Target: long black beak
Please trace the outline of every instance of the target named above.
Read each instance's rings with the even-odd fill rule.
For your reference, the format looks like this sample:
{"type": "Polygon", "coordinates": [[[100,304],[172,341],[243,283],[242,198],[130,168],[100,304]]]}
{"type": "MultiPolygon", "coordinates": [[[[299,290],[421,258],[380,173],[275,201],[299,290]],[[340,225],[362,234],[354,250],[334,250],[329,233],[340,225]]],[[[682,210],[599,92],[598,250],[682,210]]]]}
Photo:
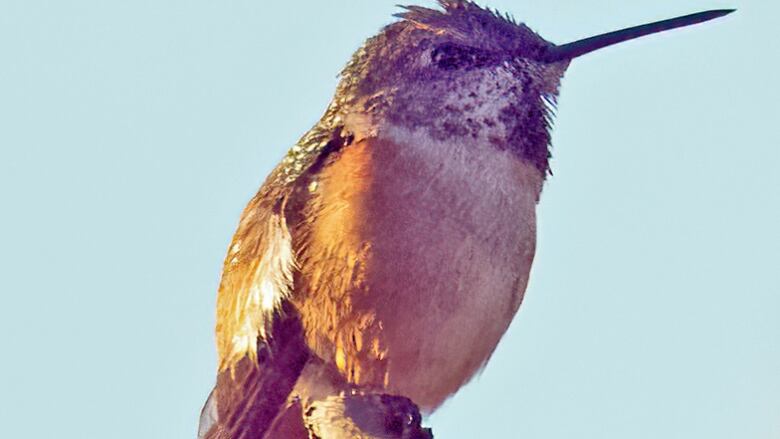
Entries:
{"type": "Polygon", "coordinates": [[[651,34],[700,23],[724,16],[736,11],[733,9],[707,11],[675,18],[642,25],[608,33],[553,47],[548,50],[545,55],[545,61],[550,62],[569,60],[605,47],[651,34]]]}

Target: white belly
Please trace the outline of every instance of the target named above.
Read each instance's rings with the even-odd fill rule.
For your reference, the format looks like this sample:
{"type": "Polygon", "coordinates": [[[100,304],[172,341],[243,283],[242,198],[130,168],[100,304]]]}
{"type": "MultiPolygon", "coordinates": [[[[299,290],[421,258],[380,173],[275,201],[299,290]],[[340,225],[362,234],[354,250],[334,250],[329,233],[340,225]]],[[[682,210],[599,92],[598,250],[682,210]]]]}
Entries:
{"type": "Polygon", "coordinates": [[[429,412],[465,383],[485,364],[518,309],[525,289],[535,249],[535,207],[543,179],[540,172],[508,152],[474,144],[436,144],[420,134],[396,130],[381,139],[367,139],[346,148],[341,156],[323,170],[311,211],[313,226],[300,257],[304,296],[299,303],[310,346],[323,359],[334,363],[349,382],[407,396],[429,412]]]}

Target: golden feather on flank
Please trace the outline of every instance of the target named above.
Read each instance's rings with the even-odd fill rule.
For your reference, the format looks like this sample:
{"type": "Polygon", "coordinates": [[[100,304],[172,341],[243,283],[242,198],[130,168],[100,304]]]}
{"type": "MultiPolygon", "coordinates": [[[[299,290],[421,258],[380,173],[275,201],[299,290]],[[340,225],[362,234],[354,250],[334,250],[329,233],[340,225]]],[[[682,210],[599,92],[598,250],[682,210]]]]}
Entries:
{"type": "Polygon", "coordinates": [[[272,207],[258,201],[260,197],[256,196],[245,209],[225,260],[217,301],[216,331],[219,371],[231,370],[243,357],[249,356],[256,365],[258,337],[265,338],[274,312],[278,309],[282,301],[289,296],[292,288],[292,274],[295,264],[291,237],[285,221],[281,215],[274,213],[272,207]]]}

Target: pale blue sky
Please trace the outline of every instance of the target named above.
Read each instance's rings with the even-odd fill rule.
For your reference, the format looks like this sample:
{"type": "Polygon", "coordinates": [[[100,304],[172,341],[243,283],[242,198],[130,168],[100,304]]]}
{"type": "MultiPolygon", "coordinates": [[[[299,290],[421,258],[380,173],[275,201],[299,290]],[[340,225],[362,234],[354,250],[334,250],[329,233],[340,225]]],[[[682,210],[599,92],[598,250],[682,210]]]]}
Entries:
{"type": "MultiPolygon", "coordinates": [[[[317,120],[331,96],[339,69],[362,41],[390,21],[398,0],[289,2],[231,1],[0,0],[0,264],[3,274],[0,313],[0,436],[32,438],[194,438],[198,412],[214,379],[213,306],[222,258],[242,207],[280,156],[317,120]]],[[[547,183],[541,204],[539,250],[525,304],[486,370],[428,421],[440,439],[484,437],[630,439],[653,438],[780,438],[780,110],[778,27],[780,3],[768,0],[549,0],[492,0],[489,5],[512,13],[552,41],[562,42],[626,26],[712,8],[737,7],[740,12],[719,21],[616,47],[574,62],[564,81],[554,137],[554,177],[547,183]]]]}

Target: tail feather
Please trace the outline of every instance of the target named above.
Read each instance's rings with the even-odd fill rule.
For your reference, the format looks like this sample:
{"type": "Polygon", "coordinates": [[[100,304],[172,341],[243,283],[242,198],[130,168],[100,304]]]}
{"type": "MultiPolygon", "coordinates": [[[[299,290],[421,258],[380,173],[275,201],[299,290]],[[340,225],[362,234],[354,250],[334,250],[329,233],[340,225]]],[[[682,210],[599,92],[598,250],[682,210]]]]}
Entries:
{"type": "Polygon", "coordinates": [[[270,429],[276,418],[288,408],[288,399],[310,354],[304,342],[301,324],[296,311],[289,303],[284,303],[278,315],[274,319],[273,327],[267,342],[259,342],[263,345],[258,347],[258,354],[256,362],[247,356],[240,360],[232,370],[226,370],[218,374],[217,382],[202,411],[198,439],[262,439],[270,429]]]}

